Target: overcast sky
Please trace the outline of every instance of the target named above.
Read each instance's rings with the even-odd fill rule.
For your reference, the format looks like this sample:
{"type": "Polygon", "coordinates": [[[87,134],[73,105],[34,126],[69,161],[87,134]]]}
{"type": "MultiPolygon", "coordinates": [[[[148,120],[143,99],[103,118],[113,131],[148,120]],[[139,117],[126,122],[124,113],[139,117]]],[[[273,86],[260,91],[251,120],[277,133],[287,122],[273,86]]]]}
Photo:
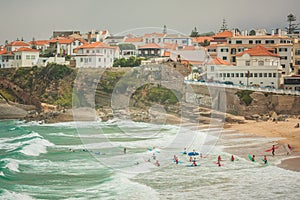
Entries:
{"type": "Polygon", "coordinates": [[[297,22],[300,22],[300,0],[194,0],[86,0],[82,1],[68,0],[7,0],[0,3],[1,26],[0,27],[0,44],[3,44],[5,40],[12,40],[23,37],[26,41],[30,40],[34,37],[37,39],[48,39],[52,34],[52,30],[78,30],[82,32],[86,32],[92,29],[101,30],[108,29],[111,33],[116,34],[130,29],[146,27],[162,27],[166,24],[169,29],[173,29],[186,34],[190,34],[191,30],[196,26],[200,33],[212,31],[216,32],[220,29],[223,18],[227,21],[228,28],[238,27],[240,30],[261,28],[265,27],[268,31],[273,28],[284,28],[287,24],[287,15],[293,13],[297,18],[297,22]]]}

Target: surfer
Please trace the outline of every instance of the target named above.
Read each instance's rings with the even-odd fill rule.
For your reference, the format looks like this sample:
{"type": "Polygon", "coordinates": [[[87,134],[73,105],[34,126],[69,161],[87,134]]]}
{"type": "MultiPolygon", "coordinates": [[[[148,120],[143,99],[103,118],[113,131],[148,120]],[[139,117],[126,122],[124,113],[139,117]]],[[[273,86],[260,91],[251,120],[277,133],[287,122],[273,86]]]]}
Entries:
{"type": "Polygon", "coordinates": [[[266,165],[268,161],[266,155],[264,155],[264,159],[263,160],[266,165]]]}
{"type": "Polygon", "coordinates": [[[193,161],[193,166],[197,166],[196,159],[195,157],[193,161]]]}
{"type": "Polygon", "coordinates": [[[187,154],[186,148],[184,148],[183,153],[183,154],[187,154]]]}
{"type": "Polygon", "coordinates": [[[192,157],[191,155],[189,161],[192,162],[192,157]]]}
{"type": "Polygon", "coordinates": [[[255,155],[252,156],[252,161],[255,162],[255,155]]]}
{"type": "Polygon", "coordinates": [[[156,156],[154,152],[152,156],[153,160],[156,160],[156,156]]]}
{"type": "Polygon", "coordinates": [[[276,155],[275,154],[275,145],[273,145],[272,148],[272,156],[276,155]]]}
{"type": "Polygon", "coordinates": [[[124,154],[126,154],[127,149],[125,147],[124,150],[124,154]]]}
{"type": "Polygon", "coordinates": [[[221,160],[221,156],[219,154],[218,159],[218,164],[221,160]]]}
{"type": "Polygon", "coordinates": [[[232,163],[235,159],[233,154],[231,157],[231,158],[232,163]]]}
{"type": "Polygon", "coordinates": [[[158,160],[157,159],[155,164],[156,164],[159,168],[160,164],[158,160]]]}
{"type": "Polygon", "coordinates": [[[202,153],[200,153],[200,157],[202,160],[203,156],[202,153]]]}

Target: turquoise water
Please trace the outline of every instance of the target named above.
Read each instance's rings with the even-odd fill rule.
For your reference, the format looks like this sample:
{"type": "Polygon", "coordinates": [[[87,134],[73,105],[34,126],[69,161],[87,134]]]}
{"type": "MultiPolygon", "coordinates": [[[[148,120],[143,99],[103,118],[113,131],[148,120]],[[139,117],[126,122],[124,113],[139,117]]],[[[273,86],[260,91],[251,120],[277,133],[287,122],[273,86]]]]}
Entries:
{"type": "MultiPolygon", "coordinates": [[[[224,161],[224,166],[219,167],[214,163],[218,154],[222,154],[222,158],[229,160],[231,156],[217,147],[204,159],[196,158],[201,167],[194,168],[185,166],[190,164],[186,156],[179,153],[184,148],[199,150],[208,133],[212,133],[216,130],[211,130],[200,132],[190,127],[180,127],[164,125],[154,125],[122,121],[116,122],[92,122],[62,123],[47,125],[42,125],[35,123],[25,123],[17,121],[0,121],[0,199],[152,199],[252,199],[297,199],[299,195],[300,178],[299,173],[285,170],[272,165],[266,166],[260,163],[252,163],[240,157],[236,163],[224,161]],[[178,155],[182,163],[177,165],[171,161],[174,154],[178,155]],[[160,167],[156,166],[156,159],[160,162],[160,167]],[[155,146],[157,150],[147,150],[155,146]],[[157,158],[153,160],[153,153],[157,158]],[[126,154],[123,153],[126,147],[126,154]]],[[[236,143],[248,142],[244,140],[236,143]]]]}

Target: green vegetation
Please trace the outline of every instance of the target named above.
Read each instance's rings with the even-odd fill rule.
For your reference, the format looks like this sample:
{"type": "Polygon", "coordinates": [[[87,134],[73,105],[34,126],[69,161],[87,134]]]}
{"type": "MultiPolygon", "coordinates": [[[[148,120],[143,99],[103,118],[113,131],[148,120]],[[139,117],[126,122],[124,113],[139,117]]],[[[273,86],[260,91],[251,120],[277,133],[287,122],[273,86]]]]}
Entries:
{"type": "Polygon", "coordinates": [[[140,66],[142,58],[139,58],[132,56],[130,57],[129,58],[129,59],[122,58],[120,59],[115,59],[114,62],[113,67],[133,67],[140,66]]]}
{"type": "Polygon", "coordinates": [[[253,93],[253,91],[247,90],[241,90],[237,92],[236,93],[236,94],[242,102],[243,102],[248,106],[250,105],[253,99],[251,99],[253,98],[249,95],[253,93]]]}

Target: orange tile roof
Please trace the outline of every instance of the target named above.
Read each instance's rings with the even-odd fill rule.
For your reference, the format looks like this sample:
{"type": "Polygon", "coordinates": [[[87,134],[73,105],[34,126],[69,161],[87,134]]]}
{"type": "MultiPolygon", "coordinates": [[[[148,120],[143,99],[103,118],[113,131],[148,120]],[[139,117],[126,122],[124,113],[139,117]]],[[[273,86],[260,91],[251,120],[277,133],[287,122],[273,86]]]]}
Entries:
{"type": "Polygon", "coordinates": [[[30,52],[40,52],[38,50],[26,47],[20,47],[22,48],[18,48],[15,52],[25,52],[23,51],[30,52]]]}
{"type": "Polygon", "coordinates": [[[238,54],[235,56],[241,56],[245,54],[249,54],[251,56],[265,56],[280,57],[276,54],[272,53],[267,49],[264,47],[260,45],[256,46],[256,47],[246,50],[245,51],[238,54]]]}
{"type": "Polygon", "coordinates": [[[49,40],[37,40],[35,41],[30,41],[29,44],[32,45],[45,45],[49,44],[49,40]]]}
{"type": "Polygon", "coordinates": [[[142,42],[143,40],[143,38],[141,37],[135,37],[133,38],[126,38],[124,42],[142,42]]]}
{"type": "Polygon", "coordinates": [[[230,65],[230,63],[226,61],[221,59],[221,58],[216,57],[216,58],[211,61],[210,64],[219,65],[230,65]]]}
{"type": "Polygon", "coordinates": [[[163,57],[170,57],[170,52],[169,51],[165,51],[163,55],[163,57]]]}
{"type": "Polygon", "coordinates": [[[60,38],[51,38],[53,39],[49,40],[49,43],[54,43],[58,42],[60,44],[69,44],[76,40],[78,40],[83,43],[85,43],[85,40],[84,39],[76,38],[58,37],[60,38]]]}
{"type": "Polygon", "coordinates": [[[201,36],[199,37],[193,37],[192,39],[194,43],[203,43],[205,40],[210,41],[211,41],[215,38],[206,36],[201,36]]]}
{"type": "Polygon", "coordinates": [[[228,38],[233,37],[233,33],[230,31],[225,31],[218,33],[213,36],[213,38],[228,38]]]}
{"type": "Polygon", "coordinates": [[[87,43],[82,45],[76,48],[79,49],[87,49],[92,48],[90,49],[95,48],[100,48],[98,47],[103,48],[115,48],[113,47],[108,45],[108,44],[101,42],[96,42],[92,43],[87,43]]]}
{"type": "Polygon", "coordinates": [[[0,56],[2,54],[6,54],[7,53],[6,49],[4,49],[0,51],[0,56]]]}
{"type": "Polygon", "coordinates": [[[196,50],[195,46],[184,46],[182,50],[196,50]]]}
{"type": "Polygon", "coordinates": [[[162,49],[162,47],[154,43],[150,43],[143,46],[141,46],[137,49],[162,49]]]}
{"type": "Polygon", "coordinates": [[[6,45],[7,46],[30,46],[30,45],[22,41],[12,41],[12,42],[6,45]]]}

